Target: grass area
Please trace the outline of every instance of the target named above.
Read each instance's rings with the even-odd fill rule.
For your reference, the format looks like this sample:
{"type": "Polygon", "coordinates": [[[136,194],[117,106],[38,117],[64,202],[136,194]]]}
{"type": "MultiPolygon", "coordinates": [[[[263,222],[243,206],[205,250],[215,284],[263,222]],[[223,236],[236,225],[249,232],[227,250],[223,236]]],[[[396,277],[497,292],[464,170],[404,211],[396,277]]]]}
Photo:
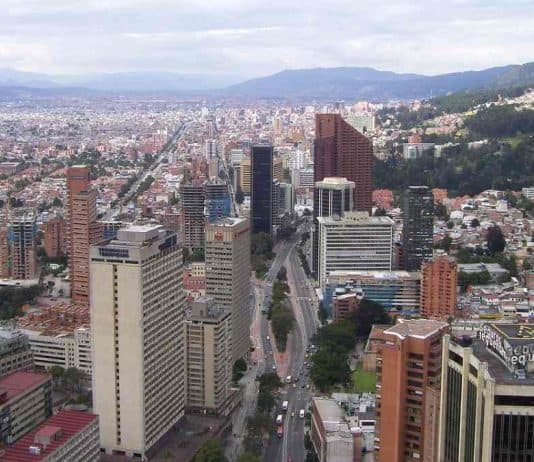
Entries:
{"type": "Polygon", "coordinates": [[[376,374],[372,372],[366,372],[361,369],[361,366],[358,366],[356,370],[353,373],[352,381],[353,385],[352,390],[356,393],[375,392],[376,380],[376,374]]]}
{"type": "Polygon", "coordinates": [[[528,135],[520,134],[520,135],[505,137],[504,136],[503,141],[508,142],[512,148],[516,148],[519,143],[524,140],[528,137],[528,135]]]}

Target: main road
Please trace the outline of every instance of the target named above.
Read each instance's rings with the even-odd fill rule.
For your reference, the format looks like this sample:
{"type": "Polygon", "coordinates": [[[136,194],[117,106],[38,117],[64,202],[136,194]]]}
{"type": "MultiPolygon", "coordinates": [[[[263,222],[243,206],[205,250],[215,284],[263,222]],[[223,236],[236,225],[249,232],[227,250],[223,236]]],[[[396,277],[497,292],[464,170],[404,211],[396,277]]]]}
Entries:
{"type": "MultiPolygon", "coordinates": [[[[287,461],[300,462],[305,460],[304,436],[305,428],[305,419],[299,416],[300,410],[307,410],[311,399],[308,361],[305,357],[312,337],[315,333],[318,325],[313,289],[301,266],[295,246],[301,234],[298,234],[289,241],[280,243],[276,249],[277,255],[266,278],[265,297],[269,297],[272,288],[271,284],[282,264],[286,267],[290,292],[289,297],[295,318],[295,328],[288,340],[288,349],[289,360],[284,373],[292,376],[292,383],[285,385],[281,393],[281,400],[287,400],[289,404],[288,409],[284,416],[284,430],[282,439],[274,438],[266,449],[264,455],[264,461],[287,461]]],[[[262,316],[261,341],[265,352],[270,351],[272,339],[268,339],[269,332],[267,319],[262,316]]],[[[266,354],[265,371],[272,370],[273,358],[270,354],[266,354]]],[[[278,371],[281,365],[277,365],[278,371]]]]}

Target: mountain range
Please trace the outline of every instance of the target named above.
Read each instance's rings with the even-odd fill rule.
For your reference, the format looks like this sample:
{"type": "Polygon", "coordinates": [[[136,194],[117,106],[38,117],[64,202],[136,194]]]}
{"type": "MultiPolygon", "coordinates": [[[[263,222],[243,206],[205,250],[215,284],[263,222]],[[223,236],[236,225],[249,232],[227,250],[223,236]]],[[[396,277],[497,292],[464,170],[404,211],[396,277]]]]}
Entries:
{"type": "Polygon", "coordinates": [[[347,67],[286,70],[264,77],[252,79],[237,83],[231,77],[206,74],[195,75],[164,72],[128,72],[74,76],[53,75],[25,72],[9,69],[0,69],[0,87],[11,94],[16,89],[54,92],[82,90],[112,92],[162,92],[193,96],[244,98],[249,99],[272,98],[310,100],[364,99],[375,101],[420,99],[460,91],[534,84],[534,62],[525,64],[494,67],[483,70],[452,73],[433,76],[397,73],[365,67],[347,67]]]}

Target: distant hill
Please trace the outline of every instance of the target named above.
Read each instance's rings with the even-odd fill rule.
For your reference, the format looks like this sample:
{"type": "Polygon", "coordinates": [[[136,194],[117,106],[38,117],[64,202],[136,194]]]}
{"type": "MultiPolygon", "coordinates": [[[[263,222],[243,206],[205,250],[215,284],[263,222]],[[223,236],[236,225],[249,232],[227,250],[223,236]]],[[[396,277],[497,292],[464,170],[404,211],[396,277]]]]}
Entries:
{"type": "Polygon", "coordinates": [[[4,95],[10,93],[9,88],[16,87],[20,93],[24,89],[53,89],[57,92],[93,91],[116,92],[154,92],[186,96],[225,97],[253,99],[264,98],[282,98],[302,100],[317,100],[363,99],[375,101],[423,99],[455,92],[492,88],[501,88],[534,84],[534,62],[521,65],[511,65],[480,70],[429,76],[414,74],[404,74],[378,70],[366,67],[348,67],[287,70],[268,76],[249,80],[231,85],[232,77],[214,74],[201,74],[197,75],[162,72],[127,72],[72,76],[52,75],[24,72],[11,69],[0,69],[0,87],[4,95]]]}
{"type": "Polygon", "coordinates": [[[411,74],[398,74],[391,72],[383,72],[368,68],[324,68],[283,71],[270,76],[250,80],[228,87],[221,92],[226,95],[253,98],[295,98],[308,99],[312,98],[323,99],[360,99],[381,100],[426,98],[453,92],[487,87],[492,88],[534,83],[534,62],[523,65],[513,65],[491,68],[480,71],[471,71],[431,76],[411,74]]]}

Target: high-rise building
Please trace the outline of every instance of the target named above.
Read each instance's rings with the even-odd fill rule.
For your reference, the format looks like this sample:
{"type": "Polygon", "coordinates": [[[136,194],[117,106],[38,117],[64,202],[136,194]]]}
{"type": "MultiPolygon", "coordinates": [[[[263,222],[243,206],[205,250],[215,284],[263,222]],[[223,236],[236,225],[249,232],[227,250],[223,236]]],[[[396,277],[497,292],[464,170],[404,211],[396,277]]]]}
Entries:
{"type": "Polygon", "coordinates": [[[408,271],[416,271],[420,270],[422,261],[433,256],[433,221],[434,217],[433,202],[433,195],[430,189],[425,186],[410,186],[404,195],[403,202],[403,233],[402,237],[404,269],[408,271]]]}
{"type": "Polygon", "coordinates": [[[9,278],[11,273],[11,264],[9,247],[8,236],[8,229],[7,220],[0,214],[0,278],[9,278]]]}
{"type": "Polygon", "coordinates": [[[340,114],[316,114],[316,137],[314,147],[314,182],[320,181],[327,177],[344,177],[355,183],[354,196],[354,210],[371,212],[372,204],[372,194],[373,184],[372,180],[373,150],[372,142],[343,119],[340,114]]]}
{"type": "Polygon", "coordinates": [[[56,258],[65,255],[66,251],[65,240],[65,220],[58,212],[47,219],[43,224],[41,228],[43,232],[43,241],[44,247],[47,257],[52,258],[56,258]]]}
{"type": "Polygon", "coordinates": [[[278,180],[279,182],[283,182],[284,180],[284,174],[283,159],[280,157],[273,157],[273,180],[278,180]]]}
{"type": "Polygon", "coordinates": [[[230,312],[217,306],[212,298],[201,297],[192,302],[191,311],[186,320],[186,358],[187,396],[186,405],[190,412],[215,415],[224,414],[227,408],[232,375],[231,327],[230,312]]]}
{"type": "Polygon", "coordinates": [[[282,194],[281,189],[281,183],[277,180],[273,180],[271,192],[272,196],[271,203],[271,212],[272,214],[271,219],[272,225],[274,230],[280,227],[282,223],[283,215],[284,215],[282,205],[281,199],[282,194]]]}
{"type": "Polygon", "coordinates": [[[206,249],[205,253],[206,267],[206,295],[213,298],[217,306],[231,312],[232,342],[232,361],[236,360],[247,355],[250,345],[250,330],[251,320],[250,297],[250,223],[246,218],[225,218],[208,224],[206,228],[206,249]]]}
{"type": "Polygon", "coordinates": [[[184,415],[185,401],[185,372],[184,299],[182,284],[182,252],[176,234],[154,225],[134,226],[117,231],[117,239],[91,248],[91,322],[93,357],[93,408],[100,418],[100,442],[106,452],[141,457],[184,415]]]}
{"type": "Polygon", "coordinates": [[[370,217],[367,212],[351,212],[342,217],[318,217],[318,279],[321,287],[324,291],[328,275],[333,271],[381,270],[391,271],[392,267],[393,221],[390,217],[370,217]]]}
{"type": "Polygon", "coordinates": [[[429,401],[437,401],[441,370],[441,356],[442,338],[448,327],[447,323],[431,320],[419,319],[405,321],[382,331],[377,348],[377,415],[375,445],[375,461],[380,462],[408,462],[427,461],[425,442],[428,437],[427,432],[432,432],[435,428],[429,428],[428,422],[436,421],[438,413],[430,409],[429,401]]]}
{"type": "Polygon", "coordinates": [[[245,195],[250,195],[251,191],[252,174],[251,171],[251,158],[245,158],[241,161],[240,168],[240,184],[242,191],[245,195]]]}
{"type": "Polygon", "coordinates": [[[282,209],[284,213],[288,213],[292,216],[294,212],[295,202],[295,195],[293,185],[289,183],[280,183],[281,196],[280,200],[282,209]]]}
{"type": "Polygon", "coordinates": [[[458,272],[456,260],[446,255],[442,255],[423,262],[421,270],[421,314],[426,317],[435,317],[445,319],[449,317],[454,317],[456,313],[457,295],[457,286],[458,272]]]}
{"type": "Polygon", "coordinates": [[[443,345],[439,437],[439,455],[434,459],[443,462],[521,461],[534,460],[534,379],[532,375],[534,344],[534,329],[530,324],[487,324],[483,326],[477,338],[444,336],[443,345]]]}
{"type": "Polygon", "coordinates": [[[337,177],[327,177],[315,183],[314,194],[314,208],[316,217],[324,217],[336,215],[342,217],[347,212],[354,210],[353,202],[355,185],[353,181],[349,181],[345,178],[337,177]]]}
{"type": "Polygon", "coordinates": [[[72,301],[85,305],[89,305],[89,251],[90,245],[98,242],[101,238],[101,230],[96,221],[97,212],[96,207],[97,192],[91,188],[89,167],[82,165],[69,167],[67,171],[67,220],[66,233],[71,285],[71,295],[72,301]]]}
{"type": "Polygon", "coordinates": [[[37,277],[38,269],[36,247],[36,239],[38,230],[36,222],[36,214],[34,209],[12,209],[10,216],[10,221],[8,229],[8,240],[11,266],[10,269],[11,277],[17,279],[33,279],[37,277]]]}
{"type": "Polygon", "coordinates": [[[251,162],[252,181],[251,188],[251,217],[252,231],[254,234],[262,232],[271,235],[272,233],[272,196],[273,174],[273,147],[269,145],[256,145],[252,147],[251,162]]]}
{"type": "Polygon", "coordinates": [[[205,223],[204,208],[205,194],[203,185],[185,184],[182,187],[180,192],[182,201],[183,221],[183,245],[192,251],[204,249],[204,235],[205,223]]]}
{"type": "Polygon", "coordinates": [[[213,139],[207,139],[205,143],[205,156],[207,160],[211,160],[212,159],[217,158],[218,154],[217,143],[217,141],[213,139]]]}
{"type": "Polygon", "coordinates": [[[204,187],[205,187],[206,213],[208,221],[211,221],[230,216],[231,212],[231,199],[227,183],[219,179],[216,179],[205,183],[204,187]]]}

